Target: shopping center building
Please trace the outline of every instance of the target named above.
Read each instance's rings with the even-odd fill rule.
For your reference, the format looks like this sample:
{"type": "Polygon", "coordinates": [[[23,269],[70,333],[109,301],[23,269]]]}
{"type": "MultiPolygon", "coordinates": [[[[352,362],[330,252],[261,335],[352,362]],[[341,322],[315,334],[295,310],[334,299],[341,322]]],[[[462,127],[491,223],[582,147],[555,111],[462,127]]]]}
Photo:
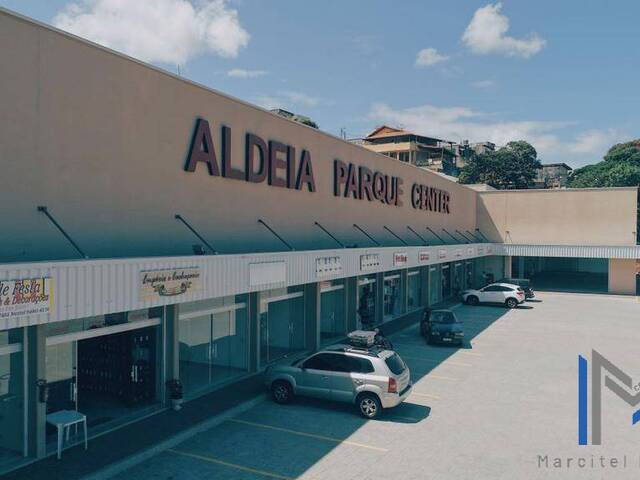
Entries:
{"type": "Polygon", "coordinates": [[[460,291],[506,275],[540,278],[540,286],[636,295],[637,189],[497,191],[478,192],[434,173],[402,163],[28,19],[0,10],[0,149],[0,331],[0,469],[55,452],[56,434],[46,416],[61,410],[77,410],[87,416],[90,436],[166,409],[170,405],[167,381],[181,380],[186,401],[261,372],[269,364],[313,351],[358,327],[396,324],[418,317],[414,312],[456,297],[460,291]]]}

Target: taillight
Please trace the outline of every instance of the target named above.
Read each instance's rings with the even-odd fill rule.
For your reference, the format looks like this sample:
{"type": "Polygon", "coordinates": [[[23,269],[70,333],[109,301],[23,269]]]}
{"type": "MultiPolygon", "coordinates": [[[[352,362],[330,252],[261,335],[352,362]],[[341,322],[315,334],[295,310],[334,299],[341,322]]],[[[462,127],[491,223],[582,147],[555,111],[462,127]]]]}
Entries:
{"type": "Polygon", "coordinates": [[[395,379],[391,377],[389,378],[388,387],[388,393],[397,393],[397,383],[395,379]]]}

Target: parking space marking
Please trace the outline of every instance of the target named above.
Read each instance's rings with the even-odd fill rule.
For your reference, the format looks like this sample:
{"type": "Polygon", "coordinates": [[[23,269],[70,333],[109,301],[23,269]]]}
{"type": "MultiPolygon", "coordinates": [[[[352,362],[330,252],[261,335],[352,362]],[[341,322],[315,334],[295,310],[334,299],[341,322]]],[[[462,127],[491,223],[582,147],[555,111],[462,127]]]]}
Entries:
{"type": "Polygon", "coordinates": [[[177,455],[192,458],[211,463],[259,475],[282,480],[293,480],[294,477],[289,477],[271,472],[252,468],[220,460],[216,458],[173,449],[168,449],[167,451],[177,455]]]}
{"type": "Polygon", "coordinates": [[[393,414],[389,417],[393,419],[398,419],[411,421],[416,422],[420,422],[422,419],[416,417],[402,416],[393,414]]]}
{"type": "Polygon", "coordinates": [[[332,437],[294,430],[286,428],[238,419],[234,418],[226,421],[255,427],[283,432],[295,435],[307,437],[339,444],[344,444],[367,449],[383,452],[388,452],[387,449],[370,445],[332,437]]]}
{"type": "Polygon", "coordinates": [[[440,398],[439,396],[435,395],[428,394],[424,393],[414,392],[412,391],[410,395],[411,396],[415,396],[427,398],[435,400],[439,400],[440,398]]]}
{"type": "Polygon", "coordinates": [[[458,379],[450,377],[437,375],[435,374],[428,373],[424,373],[422,374],[423,378],[427,378],[452,381],[457,381],[458,379]]]}
{"type": "Polygon", "coordinates": [[[404,356],[403,354],[402,358],[406,360],[423,361],[429,363],[440,365],[447,365],[463,367],[471,367],[472,365],[467,363],[454,361],[449,361],[448,358],[443,360],[431,359],[422,357],[418,357],[404,356]]]}
{"type": "Polygon", "coordinates": [[[481,357],[485,355],[475,352],[470,352],[462,350],[459,350],[458,353],[460,354],[472,356],[481,357]]]}

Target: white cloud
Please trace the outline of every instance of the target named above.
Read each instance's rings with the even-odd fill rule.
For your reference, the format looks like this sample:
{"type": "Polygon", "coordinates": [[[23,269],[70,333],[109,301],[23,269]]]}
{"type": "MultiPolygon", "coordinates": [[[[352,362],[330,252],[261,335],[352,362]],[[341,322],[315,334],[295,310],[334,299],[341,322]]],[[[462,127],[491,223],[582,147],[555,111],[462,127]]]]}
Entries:
{"type": "Polygon", "coordinates": [[[482,80],[471,82],[471,86],[475,88],[482,89],[488,89],[493,87],[496,86],[496,82],[492,80],[486,79],[488,80],[482,80]]]}
{"type": "Polygon", "coordinates": [[[450,57],[446,55],[441,54],[434,48],[426,48],[419,51],[416,58],[415,63],[416,67],[427,67],[431,66],[447,61],[450,57]]]}
{"type": "Polygon", "coordinates": [[[268,72],[264,70],[254,70],[236,69],[232,69],[227,72],[227,76],[231,77],[247,79],[248,78],[254,78],[266,75],[268,72]]]}
{"type": "Polygon", "coordinates": [[[495,114],[481,112],[465,107],[438,107],[431,105],[424,105],[402,109],[395,109],[383,103],[378,103],[371,107],[368,118],[378,124],[388,124],[392,126],[400,126],[409,131],[428,136],[454,141],[470,140],[471,142],[490,141],[500,146],[515,140],[526,140],[534,146],[543,162],[562,161],[576,166],[599,161],[610,146],[624,140],[624,133],[613,129],[605,130],[589,129],[573,135],[566,132],[566,128],[575,126],[575,122],[557,121],[521,120],[514,121],[496,120],[495,114]]]}
{"type": "Polygon", "coordinates": [[[264,108],[269,109],[280,108],[287,109],[291,109],[295,107],[299,107],[310,108],[315,107],[325,102],[321,98],[311,96],[301,92],[295,91],[280,91],[273,95],[265,95],[259,96],[256,100],[257,103],[264,108]]]}
{"type": "Polygon", "coordinates": [[[142,1],[120,0],[85,0],[81,3],[70,3],[54,17],[53,23],[57,27],[144,61],[177,64],[184,64],[199,54],[210,53],[223,57],[236,57],[241,49],[247,45],[250,36],[240,23],[237,11],[228,7],[225,0],[201,0],[194,4],[186,0],[148,0],[142,1]]]}
{"type": "Polygon", "coordinates": [[[613,145],[625,140],[624,134],[618,130],[614,129],[599,130],[595,129],[591,129],[577,135],[573,141],[568,144],[567,148],[570,153],[577,154],[592,154],[605,151],[613,145]]]}
{"type": "Polygon", "coordinates": [[[501,13],[502,3],[495,3],[478,9],[474,14],[462,37],[462,41],[476,54],[499,54],[528,58],[538,53],[545,45],[546,41],[534,33],[522,38],[516,38],[506,35],[509,29],[509,19],[501,13]]]}

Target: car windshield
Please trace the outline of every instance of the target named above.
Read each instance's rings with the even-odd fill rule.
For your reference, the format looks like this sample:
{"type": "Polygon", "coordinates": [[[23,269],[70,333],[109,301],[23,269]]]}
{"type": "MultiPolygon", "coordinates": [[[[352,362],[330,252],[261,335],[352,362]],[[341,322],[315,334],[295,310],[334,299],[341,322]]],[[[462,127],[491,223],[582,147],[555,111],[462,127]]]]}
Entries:
{"type": "Polygon", "coordinates": [[[406,368],[406,366],[401,358],[395,353],[388,358],[384,361],[393,374],[398,375],[404,372],[406,368]]]}
{"type": "Polygon", "coordinates": [[[432,323],[441,324],[450,324],[459,323],[453,312],[447,311],[436,311],[431,313],[431,317],[430,318],[432,323]]]}

